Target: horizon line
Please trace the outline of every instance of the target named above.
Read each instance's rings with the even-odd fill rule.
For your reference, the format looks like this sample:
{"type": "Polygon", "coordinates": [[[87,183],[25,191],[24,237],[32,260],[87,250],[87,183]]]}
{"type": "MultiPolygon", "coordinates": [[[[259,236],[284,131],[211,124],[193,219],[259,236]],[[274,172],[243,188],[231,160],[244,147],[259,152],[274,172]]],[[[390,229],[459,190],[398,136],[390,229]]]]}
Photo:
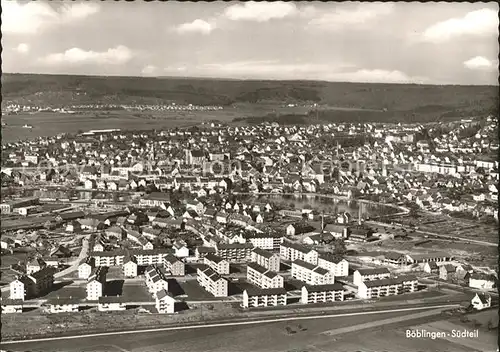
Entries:
{"type": "Polygon", "coordinates": [[[9,75],[28,75],[51,76],[72,76],[85,77],[106,78],[110,77],[123,78],[163,79],[186,79],[199,80],[238,81],[281,82],[309,82],[328,83],[351,84],[369,84],[378,85],[382,84],[387,85],[404,85],[427,86],[445,86],[478,87],[499,87],[499,84],[461,84],[445,83],[441,84],[437,83],[396,82],[367,82],[359,81],[355,82],[343,81],[334,81],[314,79],[289,79],[267,78],[235,78],[223,77],[201,76],[175,76],[165,75],[153,76],[131,75],[122,75],[118,74],[114,75],[90,74],[58,73],[38,73],[16,72],[2,72],[2,74],[9,75]]]}

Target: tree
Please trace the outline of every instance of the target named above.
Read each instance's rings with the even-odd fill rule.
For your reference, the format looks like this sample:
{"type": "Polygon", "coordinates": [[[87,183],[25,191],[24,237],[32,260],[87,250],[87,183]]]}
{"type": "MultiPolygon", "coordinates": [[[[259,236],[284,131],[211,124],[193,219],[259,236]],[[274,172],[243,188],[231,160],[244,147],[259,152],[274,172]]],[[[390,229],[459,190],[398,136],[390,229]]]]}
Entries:
{"type": "Polygon", "coordinates": [[[336,255],[341,256],[345,255],[345,254],[347,251],[346,245],[344,239],[340,238],[333,240],[334,249],[333,252],[336,255]]]}

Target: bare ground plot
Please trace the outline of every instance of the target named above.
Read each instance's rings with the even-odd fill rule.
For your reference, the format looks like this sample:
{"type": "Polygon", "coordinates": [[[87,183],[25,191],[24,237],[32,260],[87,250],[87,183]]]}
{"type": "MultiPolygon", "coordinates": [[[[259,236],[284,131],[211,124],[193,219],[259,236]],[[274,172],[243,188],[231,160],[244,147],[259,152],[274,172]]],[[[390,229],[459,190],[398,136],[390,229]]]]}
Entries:
{"type": "MultiPolygon", "coordinates": [[[[160,352],[239,352],[243,351],[262,352],[291,352],[384,351],[392,351],[397,352],[418,351],[419,344],[411,340],[406,349],[404,344],[392,344],[393,329],[384,331],[384,335],[380,334],[382,329],[357,331],[344,337],[322,335],[323,332],[390,318],[405,315],[405,313],[385,313],[380,314],[311,320],[294,321],[242,326],[231,326],[198,330],[187,330],[175,332],[164,332],[129,335],[106,336],[89,339],[80,339],[77,345],[70,344],[66,341],[40,343],[36,344],[37,351],[92,352],[116,351],[147,352],[155,351],[160,352]]],[[[119,315],[113,325],[120,324],[127,326],[133,323],[140,327],[145,321],[151,326],[158,325],[154,321],[178,319],[174,317],[161,317],[157,315],[141,315],[137,314],[134,320],[130,318],[123,318],[119,315]]],[[[428,344],[422,345],[422,351],[450,351],[465,352],[467,349],[445,349],[450,344],[446,342],[439,344],[428,344]]],[[[112,326],[109,321],[105,323],[101,320],[108,320],[108,314],[90,318],[99,326],[112,326]]],[[[194,307],[189,314],[194,314],[200,311],[194,307]]],[[[26,344],[23,348],[32,348],[32,345],[26,344]]],[[[224,307],[217,307],[213,311],[218,311],[224,307]]],[[[41,324],[36,322],[34,329],[41,324]]],[[[48,325],[46,320],[41,323],[48,325]]]]}
{"type": "Polygon", "coordinates": [[[43,296],[34,298],[37,300],[42,299],[65,298],[86,299],[86,287],[84,286],[79,287],[75,286],[70,286],[71,281],[65,281],[67,282],[58,283],[54,284],[52,291],[43,296]]]}
{"type": "Polygon", "coordinates": [[[189,281],[179,283],[182,289],[188,297],[187,300],[195,300],[193,301],[200,300],[198,301],[207,300],[215,300],[216,298],[210,293],[200,286],[196,280],[187,280],[189,281]]]}

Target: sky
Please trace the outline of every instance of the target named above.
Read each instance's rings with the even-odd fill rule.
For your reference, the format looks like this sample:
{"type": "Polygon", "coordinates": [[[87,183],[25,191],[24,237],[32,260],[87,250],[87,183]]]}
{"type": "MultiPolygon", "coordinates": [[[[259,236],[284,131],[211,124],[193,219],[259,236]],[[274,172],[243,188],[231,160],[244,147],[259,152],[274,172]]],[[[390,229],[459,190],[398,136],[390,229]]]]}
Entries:
{"type": "Polygon", "coordinates": [[[498,85],[498,5],[494,3],[432,3],[404,2],[387,3],[333,2],[185,2],[61,2],[2,0],[2,72],[101,75],[208,77],[246,79],[299,79],[347,82],[371,82],[437,84],[498,85]]]}

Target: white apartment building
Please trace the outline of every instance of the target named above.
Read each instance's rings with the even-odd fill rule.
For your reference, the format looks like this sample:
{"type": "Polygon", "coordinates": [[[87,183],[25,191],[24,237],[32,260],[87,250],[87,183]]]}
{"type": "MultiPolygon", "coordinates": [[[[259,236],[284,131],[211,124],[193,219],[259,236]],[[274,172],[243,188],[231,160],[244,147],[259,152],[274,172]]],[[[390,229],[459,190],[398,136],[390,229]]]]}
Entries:
{"type": "Polygon", "coordinates": [[[334,275],[329,271],[325,269],[302,260],[295,260],[292,264],[292,277],[296,279],[304,282],[310,285],[319,285],[334,284],[334,275]]]}
{"type": "Polygon", "coordinates": [[[164,264],[166,268],[170,273],[173,276],[184,276],[185,274],[185,266],[184,262],[183,262],[173,255],[170,254],[164,257],[164,264]]]}
{"type": "Polygon", "coordinates": [[[247,281],[252,284],[259,287],[264,289],[273,288],[284,288],[284,278],[276,273],[256,263],[249,263],[247,267],[247,281]]]}
{"type": "Polygon", "coordinates": [[[127,260],[126,259],[123,265],[123,273],[125,277],[129,278],[133,278],[137,277],[138,271],[137,259],[134,257],[132,257],[127,260]]]}
{"type": "Polygon", "coordinates": [[[359,286],[363,281],[372,280],[376,280],[385,279],[390,277],[390,271],[386,268],[372,268],[374,269],[368,268],[370,269],[359,269],[355,271],[353,277],[353,281],[354,285],[359,286]]]}
{"type": "Polygon", "coordinates": [[[230,273],[230,263],[226,260],[216,255],[212,254],[207,254],[204,258],[203,260],[205,265],[207,265],[220,275],[229,275],[230,273]]]}
{"type": "Polygon", "coordinates": [[[197,269],[197,280],[199,285],[216,297],[228,297],[228,281],[224,278],[223,278],[212,269],[208,266],[204,266],[197,269]]]}
{"type": "Polygon", "coordinates": [[[358,287],[358,295],[360,298],[367,299],[396,295],[413,292],[417,291],[418,281],[414,276],[410,276],[406,276],[395,278],[391,278],[363,281],[358,287]]]}
{"type": "Polygon", "coordinates": [[[157,293],[155,301],[155,306],[158,312],[158,313],[165,314],[173,314],[175,311],[175,300],[170,293],[166,290],[162,290],[157,293]]]}
{"type": "Polygon", "coordinates": [[[280,255],[281,259],[292,261],[300,260],[316,265],[318,260],[318,252],[312,249],[310,249],[302,245],[290,242],[285,240],[280,246],[280,255]]]}
{"type": "Polygon", "coordinates": [[[24,301],[26,293],[25,290],[25,285],[20,279],[16,278],[15,280],[10,283],[10,299],[15,300],[20,300],[24,301]]]}
{"type": "Polygon", "coordinates": [[[93,272],[89,277],[86,287],[87,296],[87,300],[97,300],[103,295],[103,291],[106,281],[107,267],[96,267],[93,272]]]}
{"type": "Polygon", "coordinates": [[[336,258],[332,256],[321,254],[318,258],[318,266],[323,268],[333,273],[334,277],[344,277],[349,275],[349,265],[348,261],[342,258],[336,258]]]}
{"type": "Polygon", "coordinates": [[[321,285],[314,285],[316,286],[307,285],[303,286],[301,290],[301,303],[304,304],[321,303],[325,303],[344,300],[344,291],[343,286],[339,283],[333,283],[335,284],[321,285]]]}
{"type": "Polygon", "coordinates": [[[164,290],[168,291],[168,287],[167,274],[165,268],[156,266],[148,266],[145,271],[145,282],[149,292],[155,297],[159,291],[164,290]]]}
{"type": "Polygon", "coordinates": [[[216,248],[216,255],[226,260],[231,263],[236,262],[245,262],[251,259],[251,253],[253,249],[253,245],[250,243],[246,243],[242,244],[238,243],[229,244],[225,243],[218,243],[215,248],[216,248]]]}
{"type": "Polygon", "coordinates": [[[244,290],[243,295],[243,307],[247,308],[252,307],[284,306],[287,304],[287,291],[283,288],[277,288],[263,289],[252,288],[244,290]]]}
{"type": "Polygon", "coordinates": [[[279,254],[270,252],[264,249],[260,248],[255,248],[252,252],[251,260],[259,265],[268,269],[275,272],[280,272],[280,258],[279,254]]]}
{"type": "Polygon", "coordinates": [[[107,311],[121,311],[126,310],[126,299],[122,296],[102,296],[104,297],[99,297],[98,302],[98,311],[102,312],[107,311]]]}
{"type": "Polygon", "coordinates": [[[79,312],[79,301],[73,298],[56,298],[50,300],[46,303],[48,306],[48,312],[52,314],[61,313],[79,312]]]}
{"type": "Polygon", "coordinates": [[[91,257],[87,257],[84,262],[81,263],[78,267],[78,278],[87,280],[91,274],[93,269],[95,268],[95,263],[93,258],[91,257]]]}
{"type": "Polygon", "coordinates": [[[87,296],[87,300],[98,300],[103,294],[103,283],[95,279],[92,279],[87,283],[86,288],[87,296]]]}
{"type": "Polygon", "coordinates": [[[252,244],[256,248],[261,248],[267,250],[279,250],[280,246],[283,241],[283,236],[280,236],[263,233],[255,233],[246,237],[246,241],[252,244]]]}

